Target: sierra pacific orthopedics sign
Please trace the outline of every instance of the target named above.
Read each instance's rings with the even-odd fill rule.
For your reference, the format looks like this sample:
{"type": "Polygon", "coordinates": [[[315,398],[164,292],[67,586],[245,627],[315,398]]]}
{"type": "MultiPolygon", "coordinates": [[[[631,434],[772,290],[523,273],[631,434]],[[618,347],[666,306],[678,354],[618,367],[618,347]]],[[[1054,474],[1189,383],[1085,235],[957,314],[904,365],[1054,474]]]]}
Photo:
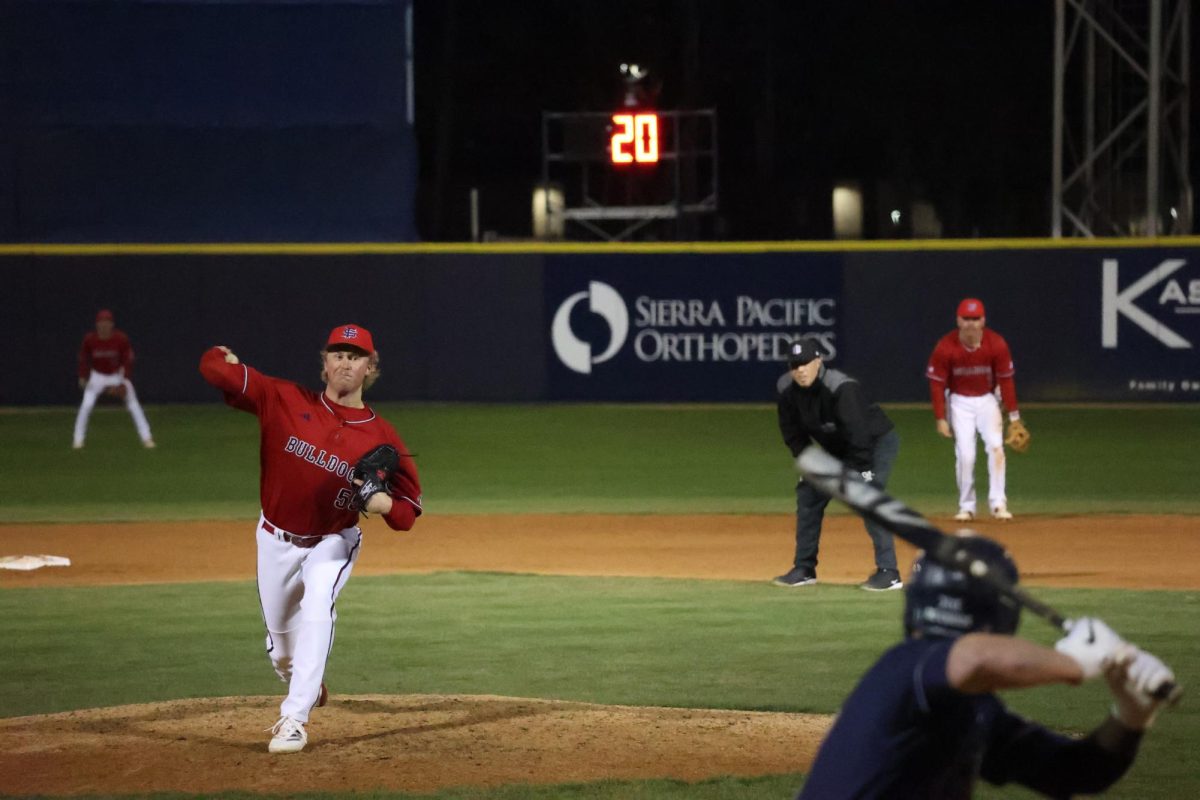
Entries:
{"type": "Polygon", "coordinates": [[[589,281],[587,289],[570,295],[555,311],[551,334],[554,351],[565,367],[582,374],[591,374],[594,366],[611,360],[629,340],[634,355],[640,362],[781,362],[794,335],[787,332],[802,329],[823,343],[828,360],[836,359],[836,339],[829,329],[836,323],[836,300],[830,297],[814,298],[777,297],[762,299],[740,294],[724,305],[717,299],[636,297],[633,301],[632,335],[630,311],[624,298],[613,287],[598,281],[589,281]],[[586,309],[602,318],[607,327],[607,341],[602,352],[594,355],[592,344],[580,338],[572,326],[571,313],[586,300],[586,309]]]}
{"type": "Polygon", "coordinates": [[[839,358],[840,272],[834,260],[824,269],[810,269],[802,280],[779,257],[759,256],[752,268],[730,262],[715,270],[711,259],[702,264],[684,255],[660,261],[650,270],[638,259],[609,260],[601,266],[571,265],[546,272],[550,339],[550,374],[554,395],[567,399],[665,400],[770,398],[791,341],[798,336],[812,336],[821,342],[830,363],[839,358]]]}

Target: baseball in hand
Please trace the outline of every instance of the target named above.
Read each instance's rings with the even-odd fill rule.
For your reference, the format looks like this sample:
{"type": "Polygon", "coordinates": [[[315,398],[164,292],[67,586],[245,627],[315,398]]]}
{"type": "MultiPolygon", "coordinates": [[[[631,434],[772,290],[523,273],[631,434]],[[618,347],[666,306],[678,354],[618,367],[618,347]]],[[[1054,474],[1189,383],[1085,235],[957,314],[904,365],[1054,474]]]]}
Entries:
{"type": "Polygon", "coordinates": [[[227,346],[218,346],[218,349],[224,353],[224,359],[226,363],[233,364],[241,363],[238,358],[227,346]]]}

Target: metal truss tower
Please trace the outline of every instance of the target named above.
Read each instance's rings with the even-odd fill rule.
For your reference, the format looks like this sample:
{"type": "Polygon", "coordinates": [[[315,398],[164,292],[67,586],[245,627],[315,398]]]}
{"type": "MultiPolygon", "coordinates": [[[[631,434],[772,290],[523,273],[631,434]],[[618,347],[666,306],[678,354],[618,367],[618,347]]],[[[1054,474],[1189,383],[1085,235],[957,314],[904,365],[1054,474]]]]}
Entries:
{"type": "Polygon", "coordinates": [[[1189,178],[1190,0],[1055,0],[1052,236],[1158,236],[1191,234],[1194,202],[1189,178]]]}

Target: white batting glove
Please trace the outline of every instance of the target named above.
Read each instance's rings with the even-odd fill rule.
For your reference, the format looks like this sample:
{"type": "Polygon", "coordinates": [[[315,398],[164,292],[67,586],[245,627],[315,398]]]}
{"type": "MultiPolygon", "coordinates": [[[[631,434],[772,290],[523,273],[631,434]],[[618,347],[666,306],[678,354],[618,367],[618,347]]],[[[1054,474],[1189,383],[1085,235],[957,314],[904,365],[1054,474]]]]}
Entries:
{"type": "Polygon", "coordinates": [[[1107,665],[1112,662],[1122,646],[1127,644],[1110,627],[1099,619],[1085,617],[1078,620],[1067,620],[1066,625],[1068,633],[1054,645],[1056,650],[1074,659],[1080,666],[1086,679],[1091,679],[1099,676],[1107,665]]]}
{"type": "Polygon", "coordinates": [[[1104,674],[1114,698],[1113,715],[1130,729],[1145,730],[1151,726],[1163,701],[1154,697],[1154,693],[1165,684],[1175,680],[1174,674],[1161,660],[1130,644],[1125,644],[1105,669],[1104,674]]]}

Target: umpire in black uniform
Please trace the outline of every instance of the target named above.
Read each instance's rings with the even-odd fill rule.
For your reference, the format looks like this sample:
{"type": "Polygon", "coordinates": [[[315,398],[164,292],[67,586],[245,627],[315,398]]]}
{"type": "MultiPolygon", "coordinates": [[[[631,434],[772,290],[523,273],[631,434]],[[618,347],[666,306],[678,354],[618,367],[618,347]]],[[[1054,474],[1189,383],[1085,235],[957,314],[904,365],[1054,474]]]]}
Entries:
{"type": "MultiPolygon", "coordinates": [[[[778,421],[783,440],[795,457],[813,441],[880,488],[884,488],[899,450],[899,438],[891,421],[878,405],[868,400],[857,380],[823,364],[820,345],[814,339],[802,338],[790,345],[788,362],[789,370],[778,382],[778,421]]],[[[831,498],[802,480],[796,486],[796,548],[793,569],[773,580],[777,586],[798,587],[815,583],[819,539],[825,510],[831,498]]],[[[870,591],[884,591],[902,588],[892,536],[876,524],[867,521],[866,528],[873,542],[877,570],[860,587],[870,591]]]]}

